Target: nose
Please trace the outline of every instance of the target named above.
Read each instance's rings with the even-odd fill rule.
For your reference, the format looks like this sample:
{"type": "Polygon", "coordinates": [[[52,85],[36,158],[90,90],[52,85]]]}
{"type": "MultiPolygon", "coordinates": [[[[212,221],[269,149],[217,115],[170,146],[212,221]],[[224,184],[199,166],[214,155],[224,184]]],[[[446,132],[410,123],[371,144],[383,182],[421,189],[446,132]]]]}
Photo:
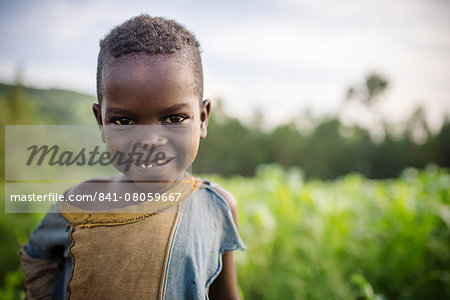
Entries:
{"type": "Polygon", "coordinates": [[[166,144],[167,143],[167,139],[161,136],[152,135],[148,135],[143,139],[141,140],[142,144],[153,145],[158,146],[162,146],[166,144]]]}
{"type": "Polygon", "coordinates": [[[143,126],[140,131],[138,140],[142,143],[142,144],[152,146],[150,145],[161,146],[167,144],[168,140],[163,134],[163,130],[162,129],[155,126],[143,126]]]}

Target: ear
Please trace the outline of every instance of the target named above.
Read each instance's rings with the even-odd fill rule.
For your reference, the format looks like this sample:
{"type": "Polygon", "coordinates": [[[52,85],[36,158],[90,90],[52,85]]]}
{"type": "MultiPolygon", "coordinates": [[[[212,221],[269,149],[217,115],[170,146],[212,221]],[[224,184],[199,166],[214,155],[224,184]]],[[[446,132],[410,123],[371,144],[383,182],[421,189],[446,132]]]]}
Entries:
{"type": "Polygon", "coordinates": [[[208,99],[207,99],[202,102],[202,105],[200,109],[200,119],[201,123],[200,134],[200,138],[202,139],[206,138],[207,134],[207,127],[209,119],[211,108],[211,101],[208,99]]]}
{"type": "Polygon", "coordinates": [[[103,142],[105,142],[105,138],[103,126],[102,115],[101,111],[101,107],[98,103],[94,103],[92,109],[93,107],[93,112],[100,129],[101,133],[101,138],[103,142]]]}

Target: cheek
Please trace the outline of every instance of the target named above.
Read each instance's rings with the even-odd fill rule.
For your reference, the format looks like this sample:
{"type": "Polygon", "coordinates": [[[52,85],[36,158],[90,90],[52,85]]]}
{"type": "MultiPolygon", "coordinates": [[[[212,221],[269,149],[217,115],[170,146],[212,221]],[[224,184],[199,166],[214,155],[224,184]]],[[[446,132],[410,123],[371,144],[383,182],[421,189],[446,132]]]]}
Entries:
{"type": "Polygon", "coordinates": [[[172,140],[174,146],[178,156],[181,158],[179,163],[186,167],[191,164],[196,155],[198,147],[198,142],[195,136],[195,131],[190,128],[182,133],[178,134],[176,138],[172,140]]]}
{"type": "Polygon", "coordinates": [[[192,152],[194,147],[191,133],[186,135],[178,139],[176,144],[177,150],[180,154],[181,155],[187,159],[191,157],[192,157],[192,152]]]}
{"type": "Polygon", "coordinates": [[[194,131],[191,137],[191,162],[192,164],[197,155],[198,150],[200,141],[199,132],[198,128],[195,133],[194,131]]]}
{"type": "Polygon", "coordinates": [[[105,131],[105,143],[108,150],[115,151],[121,151],[125,148],[128,143],[128,142],[123,135],[112,134],[107,131],[105,131]]]}
{"type": "Polygon", "coordinates": [[[105,142],[107,151],[110,153],[110,157],[113,165],[120,168],[117,164],[122,165],[130,158],[129,155],[131,151],[130,145],[132,145],[132,141],[129,141],[124,135],[108,134],[108,132],[105,132],[105,142]]]}

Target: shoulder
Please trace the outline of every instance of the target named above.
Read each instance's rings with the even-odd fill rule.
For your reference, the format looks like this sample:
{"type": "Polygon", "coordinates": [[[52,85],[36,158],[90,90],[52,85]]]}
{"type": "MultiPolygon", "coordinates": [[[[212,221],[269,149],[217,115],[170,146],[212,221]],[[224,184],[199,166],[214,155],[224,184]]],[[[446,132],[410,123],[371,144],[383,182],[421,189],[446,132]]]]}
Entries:
{"type": "Polygon", "coordinates": [[[203,180],[203,184],[208,187],[208,189],[212,190],[214,192],[226,202],[231,211],[233,218],[233,220],[236,226],[238,225],[238,214],[237,203],[236,199],[229,191],[215,183],[207,180],[203,180]]]}

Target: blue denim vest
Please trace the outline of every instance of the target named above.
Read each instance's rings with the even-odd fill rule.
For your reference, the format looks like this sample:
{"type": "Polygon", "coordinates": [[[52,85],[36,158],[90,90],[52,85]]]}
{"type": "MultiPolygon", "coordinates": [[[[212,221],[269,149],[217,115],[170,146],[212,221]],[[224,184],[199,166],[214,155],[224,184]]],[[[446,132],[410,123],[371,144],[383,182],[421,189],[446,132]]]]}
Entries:
{"type": "MultiPolygon", "coordinates": [[[[210,285],[219,274],[222,268],[222,254],[227,251],[245,248],[234,224],[230,208],[227,203],[214,189],[212,184],[204,184],[185,200],[170,246],[162,294],[162,299],[208,299],[207,290],[210,285]]],[[[72,259],[69,250],[72,243],[70,233],[72,225],[60,214],[56,204],[40,223],[30,237],[26,249],[27,254],[33,258],[48,259],[58,257],[62,258],[62,270],[55,285],[52,299],[69,299],[67,288],[69,283],[73,265],[72,259]]]]}

